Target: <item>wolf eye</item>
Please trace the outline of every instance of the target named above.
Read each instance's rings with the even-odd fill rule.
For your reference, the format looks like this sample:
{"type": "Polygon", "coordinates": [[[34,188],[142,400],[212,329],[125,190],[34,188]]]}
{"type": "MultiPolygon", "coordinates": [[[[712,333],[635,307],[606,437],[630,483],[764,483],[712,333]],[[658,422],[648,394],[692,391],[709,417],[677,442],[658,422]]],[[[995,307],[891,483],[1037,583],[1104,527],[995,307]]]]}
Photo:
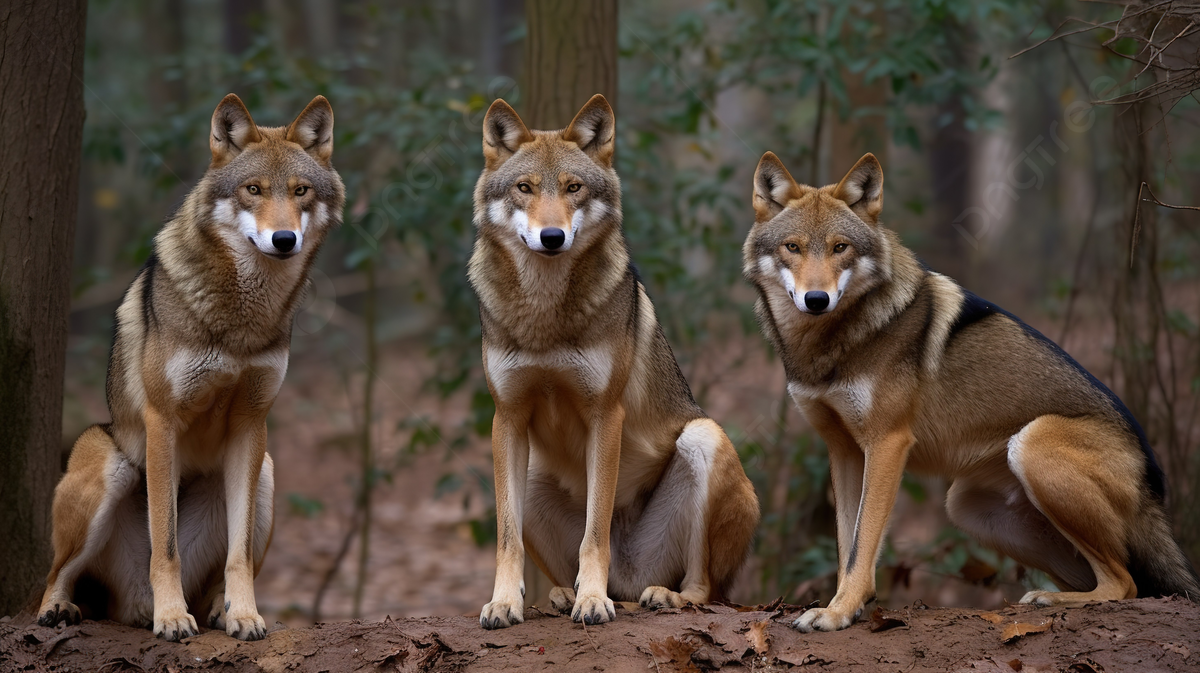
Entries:
{"type": "Polygon", "coordinates": [[[261,191],[260,187],[256,185],[250,185],[246,188],[248,192],[253,195],[260,195],[261,191]]]}
{"type": "Polygon", "coordinates": [[[517,185],[519,191],[523,193],[532,193],[532,187],[528,184],[530,183],[522,182],[517,185]]]}
{"type": "Polygon", "coordinates": [[[848,244],[844,243],[840,243],[835,245],[833,249],[834,253],[842,253],[848,248],[848,244]]]}
{"type": "Polygon", "coordinates": [[[307,186],[299,186],[295,188],[294,192],[296,196],[303,196],[307,193],[310,188],[307,186]]]}
{"type": "Polygon", "coordinates": [[[798,254],[800,251],[800,246],[795,243],[787,243],[785,247],[790,252],[798,254]]]}
{"type": "Polygon", "coordinates": [[[567,186],[567,191],[571,193],[577,192],[581,189],[582,185],[578,183],[572,183],[567,186]]]}

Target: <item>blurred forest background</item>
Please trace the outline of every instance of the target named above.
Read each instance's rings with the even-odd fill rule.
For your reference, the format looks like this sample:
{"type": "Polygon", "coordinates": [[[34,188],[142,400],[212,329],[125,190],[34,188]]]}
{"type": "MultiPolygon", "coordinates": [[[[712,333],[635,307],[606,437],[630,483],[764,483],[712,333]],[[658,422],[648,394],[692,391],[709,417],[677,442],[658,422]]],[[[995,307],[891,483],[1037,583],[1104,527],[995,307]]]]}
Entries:
{"type": "MultiPolygon", "coordinates": [[[[349,188],[345,224],[321,252],[308,304],[296,322],[290,371],[271,416],[270,450],[276,463],[276,533],[256,590],[267,623],[476,612],[491,593],[495,532],[488,436],[493,408],[482,379],[477,307],[463,272],[473,239],[471,190],[481,168],[480,123],[490,101],[503,96],[534,126],[554,112],[529,113],[539,68],[601,67],[614,83],[626,233],[665,330],[698,401],[728,430],[762,499],[763,526],[732,600],[753,605],[782,595],[795,604],[833,596],[836,555],[824,445],[786,398],[783,374],[752,321],[753,290],[741,279],[741,245],[752,221],[750,178],[761,153],[776,151],[799,181],[833,183],[867,150],[880,157],[886,175],[884,220],[928,263],[1035,325],[1118,392],[1145,426],[1167,473],[1174,530],[1194,562],[1200,561],[1200,281],[1200,227],[1197,213],[1138,200],[1194,205],[1200,182],[1200,108],[1188,88],[1173,88],[1171,69],[1195,70],[1196,24],[1169,15],[1173,2],[1134,7],[1053,0],[677,0],[582,3],[607,7],[602,22],[547,10],[545,0],[301,0],[93,0],[87,6],[83,149],[70,311],[62,447],[89,424],[105,420],[104,378],[114,310],[162,222],[206,169],[209,116],[224,93],[237,92],[260,125],[286,125],[317,92],[330,98],[337,118],[334,162],[349,188]],[[533,35],[561,33],[564,20],[602,46],[528,53],[533,35]]],[[[1047,579],[970,542],[950,525],[942,509],[944,482],[908,476],[879,572],[880,600],[983,607],[1012,600],[1047,579]]],[[[595,92],[555,91],[572,112],[595,92]]]]}

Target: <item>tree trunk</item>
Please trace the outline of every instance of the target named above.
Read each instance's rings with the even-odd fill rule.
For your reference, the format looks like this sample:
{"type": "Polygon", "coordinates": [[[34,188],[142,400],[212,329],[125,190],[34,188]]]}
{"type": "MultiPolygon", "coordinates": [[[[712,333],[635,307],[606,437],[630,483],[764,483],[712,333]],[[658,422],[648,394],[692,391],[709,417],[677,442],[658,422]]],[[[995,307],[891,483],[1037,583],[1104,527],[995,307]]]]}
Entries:
{"type": "Polygon", "coordinates": [[[536,129],[563,129],[587,100],[597,93],[603,94],[615,110],[617,89],[617,0],[526,0],[527,31],[524,74],[527,94],[523,106],[523,117],[529,126],[536,129]]]}
{"type": "Polygon", "coordinates": [[[0,513],[0,614],[13,614],[26,606],[45,580],[51,553],[51,508],[53,491],[61,470],[63,377],[84,111],[82,92],[86,6],[85,0],[14,0],[0,10],[0,90],[5,91],[0,120],[6,136],[0,150],[0,250],[0,513]]]}

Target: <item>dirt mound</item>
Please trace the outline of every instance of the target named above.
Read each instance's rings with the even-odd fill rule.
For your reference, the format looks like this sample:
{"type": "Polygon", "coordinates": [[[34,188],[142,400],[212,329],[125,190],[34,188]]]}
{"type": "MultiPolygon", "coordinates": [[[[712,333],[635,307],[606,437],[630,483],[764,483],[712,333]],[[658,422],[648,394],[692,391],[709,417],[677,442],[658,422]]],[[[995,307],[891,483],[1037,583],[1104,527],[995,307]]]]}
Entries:
{"type": "Polygon", "coordinates": [[[279,626],[262,641],[242,644],[221,632],[207,631],[182,643],[167,643],[147,632],[107,622],[86,622],[78,626],[47,628],[19,619],[0,624],[0,671],[178,671],[199,670],[250,671],[695,671],[725,669],[772,671],[802,668],[843,671],[1070,671],[1084,673],[1127,671],[1195,671],[1200,669],[1200,606],[1178,598],[1113,602],[1072,609],[1013,606],[996,612],[916,606],[899,610],[878,609],[846,631],[803,635],[787,626],[803,609],[797,606],[775,605],[741,608],[713,605],[649,612],[621,603],[615,623],[586,627],[534,607],[526,610],[526,623],[506,630],[484,631],[473,617],[436,617],[322,624],[304,629],[279,626]]]}

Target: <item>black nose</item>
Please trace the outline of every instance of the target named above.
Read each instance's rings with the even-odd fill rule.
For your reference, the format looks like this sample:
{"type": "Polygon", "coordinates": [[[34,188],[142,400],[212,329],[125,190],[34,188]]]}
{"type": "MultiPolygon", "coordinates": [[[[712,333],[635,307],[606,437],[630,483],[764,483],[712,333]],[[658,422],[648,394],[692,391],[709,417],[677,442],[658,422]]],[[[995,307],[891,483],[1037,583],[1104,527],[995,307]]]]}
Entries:
{"type": "Polygon", "coordinates": [[[543,246],[550,250],[555,250],[559,248],[564,244],[566,237],[565,232],[561,229],[553,227],[549,227],[541,230],[540,235],[540,240],[543,246]]]}
{"type": "Polygon", "coordinates": [[[809,291],[804,296],[805,305],[809,310],[816,311],[820,311],[826,308],[829,304],[829,296],[826,292],[820,291],[809,291]]]}
{"type": "Polygon", "coordinates": [[[296,241],[296,235],[293,231],[275,231],[272,236],[272,243],[275,248],[281,252],[289,252],[294,248],[296,241]]]}

